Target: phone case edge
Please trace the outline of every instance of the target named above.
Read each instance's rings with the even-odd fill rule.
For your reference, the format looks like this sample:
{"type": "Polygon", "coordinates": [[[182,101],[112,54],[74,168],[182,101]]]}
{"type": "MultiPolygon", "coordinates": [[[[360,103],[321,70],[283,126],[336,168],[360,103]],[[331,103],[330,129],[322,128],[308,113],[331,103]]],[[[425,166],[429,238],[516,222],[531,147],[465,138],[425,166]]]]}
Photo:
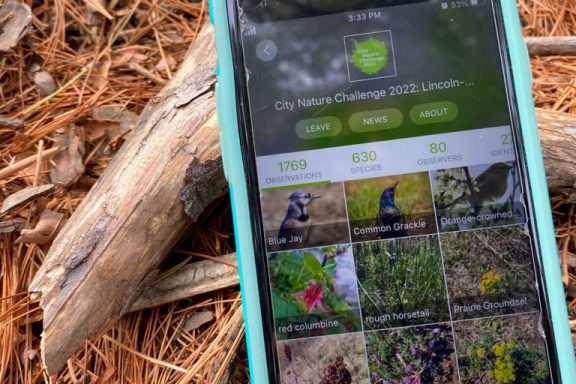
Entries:
{"type": "Polygon", "coordinates": [[[524,145],[528,172],[534,203],[534,212],[538,226],[538,238],[541,250],[541,261],[544,271],[547,288],[546,292],[549,303],[551,320],[563,383],[576,383],[576,364],[571,333],[566,305],[555,235],[545,171],[532,94],[532,82],[530,61],[527,48],[521,33],[521,25],[516,2],[509,0],[500,0],[501,4],[512,70],[524,145]]]}
{"type": "Polygon", "coordinates": [[[236,249],[242,296],[242,302],[251,382],[261,384],[269,383],[260,304],[258,282],[252,236],[247,190],[241,150],[236,109],[237,103],[236,97],[231,45],[228,27],[228,20],[226,0],[210,0],[210,17],[215,27],[216,45],[218,62],[216,71],[218,79],[216,87],[217,109],[219,123],[222,154],[224,169],[229,185],[235,235],[236,249]]]}

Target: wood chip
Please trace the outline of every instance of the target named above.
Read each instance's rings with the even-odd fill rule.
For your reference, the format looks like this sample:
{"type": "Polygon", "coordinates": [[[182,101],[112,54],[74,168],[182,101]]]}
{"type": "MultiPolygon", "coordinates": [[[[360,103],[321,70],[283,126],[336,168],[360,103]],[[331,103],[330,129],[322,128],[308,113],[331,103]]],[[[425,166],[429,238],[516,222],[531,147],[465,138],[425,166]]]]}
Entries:
{"type": "Polygon", "coordinates": [[[138,119],[138,115],[119,106],[102,106],[95,109],[92,113],[92,117],[85,122],[84,126],[86,130],[87,139],[93,143],[98,143],[98,154],[109,157],[114,155],[128,137],[136,128],[138,119]]]}
{"type": "Polygon", "coordinates": [[[112,63],[110,54],[107,53],[103,55],[102,59],[99,62],[97,66],[92,73],[91,78],[91,82],[94,87],[99,91],[103,89],[109,82],[109,74],[110,68],[112,63]]]}
{"type": "Polygon", "coordinates": [[[197,329],[203,325],[209,323],[214,319],[214,315],[212,311],[201,311],[193,314],[187,319],[183,327],[183,329],[189,332],[193,330],[197,329]]]}
{"type": "Polygon", "coordinates": [[[15,208],[27,203],[32,200],[45,195],[50,192],[54,187],[53,183],[34,187],[28,187],[21,190],[8,196],[4,201],[0,210],[0,214],[3,214],[15,208]]]}
{"type": "Polygon", "coordinates": [[[177,63],[172,56],[168,55],[167,54],[166,59],[167,60],[161,59],[155,67],[156,71],[163,73],[165,73],[167,70],[172,71],[176,70],[177,66],[177,63]]]}
{"type": "Polygon", "coordinates": [[[22,120],[18,119],[14,119],[10,118],[0,117],[0,127],[3,127],[15,129],[22,128],[24,124],[22,120]]]}
{"type": "Polygon", "coordinates": [[[123,47],[114,51],[112,55],[112,66],[115,67],[124,66],[130,63],[146,61],[148,58],[145,53],[149,48],[142,46],[136,45],[129,46],[123,47]]]}
{"type": "Polygon", "coordinates": [[[58,232],[62,227],[64,223],[64,215],[46,208],[40,215],[39,220],[34,229],[23,229],[20,236],[16,241],[16,243],[34,243],[39,245],[43,245],[49,242],[55,238],[58,232]]]}
{"type": "Polygon", "coordinates": [[[43,71],[38,71],[31,74],[33,81],[40,96],[47,96],[55,92],[58,88],[58,87],[54,79],[49,72],[42,70],[43,71]]]}
{"type": "Polygon", "coordinates": [[[15,130],[14,135],[14,136],[12,140],[13,144],[20,147],[24,147],[28,145],[31,142],[32,138],[29,134],[22,133],[15,130]]]}
{"type": "Polygon", "coordinates": [[[28,5],[20,3],[14,0],[9,0],[0,7],[0,52],[5,52],[15,47],[23,36],[26,34],[28,27],[32,19],[31,9],[28,5]]]}
{"type": "Polygon", "coordinates": [[[55,146],[64,150],[62,152],[54,156],[51,163],[52,165],[50,175],[51,182],[57,185],[69,186],[79,179],[79,177],[85,172],[85,167],[83,163],[84,147],[83,143],[77,134],[76,128],[73,124],[70,128],[56,131],[54,135],[55,146]]]}
{"type": "Polygon", "coordinates": [[[23,229],[24,226],[26,221],[24,219],[20,218],[16,218],[16,219],[8,221],[0,222],[0,233],[4,233],[19,232],[23,229]]]}
{"type": "Polygon", "coordinates": [[[35,359],[38,355],[38,350],[36,349],[29,349],[24,352],[24,356],[26,359],[31,361],[35,359]]]}
{"type": "Polygon", "coordinates": [[[87,126],[88,128],[88,136],[92,139],[106,135],[109,140],[113,140],[119,136],[124,136],[135,129],[138,121],[138,115],[130,111],[124,110],[121,107],[108,105],[95,108],[92,113],[92,118],[87,126]]]}

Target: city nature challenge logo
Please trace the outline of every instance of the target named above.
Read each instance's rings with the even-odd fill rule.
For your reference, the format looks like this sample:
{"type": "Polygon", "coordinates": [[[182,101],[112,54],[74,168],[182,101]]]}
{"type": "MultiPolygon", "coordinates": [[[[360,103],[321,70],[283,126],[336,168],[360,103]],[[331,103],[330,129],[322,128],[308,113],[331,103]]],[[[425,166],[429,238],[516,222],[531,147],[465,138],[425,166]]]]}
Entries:
{"type": "Polygon", "coordinates": [[[355,40],[352,41],[357,45],[352,56],[352,63],[361,71],[369,75],[374,75],[376,74],[386,67],[389,60],[389,55],[388,50],[384,42],[381,41],[374,38],[370,38],[360,43],[355,40]]]}
{"type": "Polygon", "coordinates": [[[371,33],[345,36],[344,39],[347,58],[348,71],[349,79],[351,82],[393,77],[397,75],[396,68],[391,30],[371,33]]]}

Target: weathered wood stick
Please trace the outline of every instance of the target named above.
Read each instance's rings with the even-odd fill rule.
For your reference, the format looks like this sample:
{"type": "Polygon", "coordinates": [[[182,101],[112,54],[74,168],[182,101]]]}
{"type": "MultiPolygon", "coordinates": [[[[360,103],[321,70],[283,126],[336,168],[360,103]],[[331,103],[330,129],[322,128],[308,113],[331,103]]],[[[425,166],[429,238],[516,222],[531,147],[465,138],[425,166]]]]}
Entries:
{"type": "Polygon", "coordinates": [[[540,109],[537,109],[537,116],[539,128],[539,132],[542,144],[545,161],[548,187],[553,192],[557,192],[564,188],[576,188],[576,116],[570,114],[540,109]]]}
{"type": "MultiPolygon", "coordinates": [[[[211,26],[205,25],[181,68],[167,86],[145,109],[134,132],[55,241],[29,290],[42,296],[41,304],[44,310],[44,332],[42,342],[42,352],[45,366],[50,374],[57,372],[85,339],[96,333],[128,311],[183,298],[202,290],[237,284],[227,272],[210,281],[211,288],[204,286],[180,288],[196,280],[199,266],[191,266],[159,282],[151,282],[156,274],[151,273],[189,227],[190,219],[184,212],[196,219],[206,206],[225,191],[226,183],[223,176],[215,114],[214,86],[215,54],[211,26]]],[[[553,170],[549,183],[555,188],[572,187],[576,179],[576,168],[570,158],[576,151],[575,118],[568,115],[539,111],[548,170],[553,170]]]]}
{"type": "Polygon", "coordinates": [[[41,295],[41,305],[44,311],[44,329],[41,346],[44,365],[50,375],[57,373],[85,339],[99,331],[128,311],[143,288],[149,284],[149,275],[190,227],[191,219],[186,215],[180,194],[185,185],[186,170],[192,164],[210,164],[212,172],[204,172],[202,180],[188,179],[189,189],[198,193],[195,203],[197,212],[223,194],[226,188],[220,160],[219,139],[214,105],[215,61],[213,30],[210,25],[205,25],[179,71],[161,93],[150,102],[144,111],[133,134],[123,146],[100,180],[93,188],[54,242],[43,264],[30,287],[30,292],[41,295]],[[211,190],[201,192],[194,188],[195,183],[211,190]]]}
{"type": "Polygon", "coordinates": [[[134,311],[153,307],[182,299],[187,298],[225,288],[239,285],[239,277],[237,268],[223,262],[236,262],[236,253],[227,255],[216,258],[222,262],[207,260],[190,264],[173,274],[156,282],[152,282],[149,286],[145,287],[140,295],[132,305],[129,311],[134,311]]]}
{"type": "Polygon", "coordinates": [[[565,37],[526,37],[525,39],[530,55],[553,56],[572,56],[576,55],[576,36],[569,36],[565,37]]]}

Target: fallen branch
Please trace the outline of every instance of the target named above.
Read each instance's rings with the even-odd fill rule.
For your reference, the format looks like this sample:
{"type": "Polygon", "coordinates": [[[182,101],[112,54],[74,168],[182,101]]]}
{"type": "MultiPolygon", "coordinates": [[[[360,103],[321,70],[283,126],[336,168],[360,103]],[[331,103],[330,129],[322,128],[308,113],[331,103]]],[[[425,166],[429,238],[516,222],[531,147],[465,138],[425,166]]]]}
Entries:
{"type": "Polygon", "coordinates": [[[569,36],[565,37],[526,37],[525,39],[530,55],[549,56],[572,56],[576,55],[576,36],[569,36]]]}
{"type": "Polygon", "coordinates": [[[216,258],[216,261],[209,260],[196,262],[186,266],[180,270],[155,282],[153,282],[143,290],[141,294],[129,310],[134,311],[153,307],[182,299],[187,298],[221,289],[239,285],[239,278],[237,268],[231,266],[225,262],[236,262],[236,253],[216,258]]]}
{"type": "Polygon", "coordinates": [[[86,338],[101,330],[130,309],[144,287],[148,286],[152,278],[150,274],[190,227],[191,219],[186,214],[179,195],[185,186],[186,170],[192,162],[211,164],[217,182],[206,184],[204,180],[188,180],[189,190],[195,191],[194,184],[201,184],[210,189],[201,193],[195,201],[198,212],[224,193],[227,185],[222,176],[216,119],[214,106],[215,62],[212,27],[207,25],[202,30],[180,70],[166,87],[145,109],[133,134],[123,146],[100,180],[93,188],[53,243],[43,264],[29,288],[30,292],[41,296],[41,305],[44,311],[44,330],[41,344],[44,365],[50,375],[57,373],[86,338]]]}
{"type": "Polygon", "coordinates": [[[557,192],[562,189],[569,188],[576,188],[576,116],[570,114],[540,109],[537,109],[537,116],[539,128],[539,132],[542,144],[547,174],[547,180],[549,189],[553,192],[557,192]]]}

